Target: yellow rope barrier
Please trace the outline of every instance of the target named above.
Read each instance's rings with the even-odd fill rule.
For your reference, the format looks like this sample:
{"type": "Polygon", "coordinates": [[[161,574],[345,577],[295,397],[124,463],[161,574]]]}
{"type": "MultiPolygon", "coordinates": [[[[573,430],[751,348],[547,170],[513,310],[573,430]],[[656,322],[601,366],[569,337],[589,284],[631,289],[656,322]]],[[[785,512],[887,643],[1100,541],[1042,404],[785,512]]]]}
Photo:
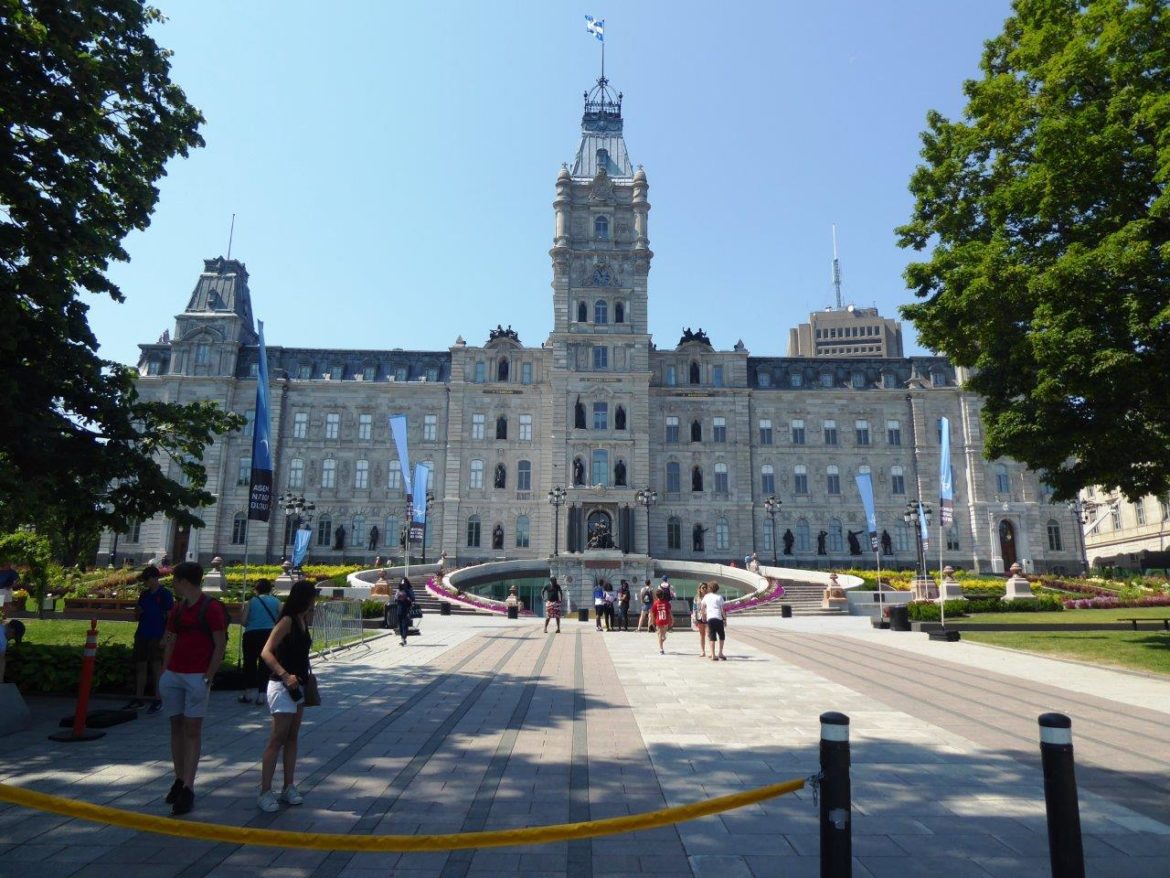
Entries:
{"type": "Polygon", "coordinates": [[[800,790],[807,784],[804,778],[780,783],[684,805],[644,813],[583,822],[504,830],[432,835],[355,835],[339,833],[312,833],[236,827],[148,815],[74,800],[0,783],[0,800],[24,807],[140,831],[232,844],[269,846],[281,848],[356,852],[427,852],[537,844],[589,838],[655,828],[720,813],[800,790]]]}

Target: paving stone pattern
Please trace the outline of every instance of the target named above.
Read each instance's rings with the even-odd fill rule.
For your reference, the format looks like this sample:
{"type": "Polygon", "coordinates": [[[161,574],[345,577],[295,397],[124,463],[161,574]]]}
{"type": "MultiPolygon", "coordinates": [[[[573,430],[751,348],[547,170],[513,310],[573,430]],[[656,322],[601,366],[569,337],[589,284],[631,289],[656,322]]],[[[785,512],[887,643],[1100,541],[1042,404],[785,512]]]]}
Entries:
{"type": "MultiPolygon", "coordinates": [[[[1073,716],[1086,855],[1090,876],[1170,876],[1170,735],[1165,731],[1170,681],[1008,653],[971,644],[932,644],[922,635],[865,630],[866,619],[733,619],[727,662],[700,659],[695,632],[671,634],[664,657],[645,633],[598,633],[593,626],[564,620],[562,634],[542,634],[539,621],[430,616],[407,648],[388,637],[320,664],[325,706],[306,712],[298,769],[305,805],[269,815],[256,810],[258,763],[269,725],[265,710],[236,704],[234,693],[213,693],[192,819],[261,828],[365,834],[462,832],[603,818],[646,811],[815,773],[821,712],[838,709],[851,717],[855,876],[1027,876],[1048,874],[1047,837],[1036,741],[1036,714],[1055,709],[1073,716]]],[[[377,876],[590,875],[819,876],[818,827],[811,789],[748,807],[667,828],[562,844],[421,854],[350,854],[225,845],[138,833],[0,805],[0,877],[43,878],[373,878],[377,876]]],[[[67,699],[34,698],[34,730],[0,739],[0,781],[147,813],[167,814],[163,799],[171,779],[165,718],[143,715],[90,744],[50,744],[47,735],[72,706],[67,699]]]]}

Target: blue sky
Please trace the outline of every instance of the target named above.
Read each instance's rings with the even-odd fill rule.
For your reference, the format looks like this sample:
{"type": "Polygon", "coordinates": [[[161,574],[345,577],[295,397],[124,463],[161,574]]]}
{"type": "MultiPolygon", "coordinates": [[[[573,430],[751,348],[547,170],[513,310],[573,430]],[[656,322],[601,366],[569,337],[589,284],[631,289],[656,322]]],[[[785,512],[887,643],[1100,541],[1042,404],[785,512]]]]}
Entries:
{"type": "MultiPolygon", "coordinates": [[[[962,82],[976,76],[983,42],[998,33],[1010,9],[1008,0],[919,0],[735,3],[624,2],[606,7],[554,2],[430,3],[155,1],[169,18],[156,37],[175,53],[173,76],[206,117],[206,147],[170,164],[151,227],[126,241],[132,262],[111,269],[128,301],[92,301],[92,323],[106,358],[133,363],[139,342],[154,341],[184,306],[205,259],[226,253],[231,214],[237,214],[232,254],[248,265],[255,309],[270,345],[362,348],[446,349],[460,335],[479,345],[497,323],[512,324],[525,344],[537,346],[551,330],[550,262],[555,174],[577,151],[583,93],[599,75],[599,44],[585,33],[584,14],[606,19],[606,74],[624,95],[625,136],[633,161],[646,167],[651,189],[650,328],[659,346],[674,346],[683,326],[703,327],[720,350],[742,339],[753,354],[784,355],[788,329],[831,301],[831,224],[838,224],[845,300],[893,315],[910,298],[901,274],[912,253],[898,249],[892,229],[910,216],[909,176],[918,160],[919,135],[929,108],[953,117],[963,108],[962,82]]],[[[907,324],[908,352],[921,352],[907,324]]]]}

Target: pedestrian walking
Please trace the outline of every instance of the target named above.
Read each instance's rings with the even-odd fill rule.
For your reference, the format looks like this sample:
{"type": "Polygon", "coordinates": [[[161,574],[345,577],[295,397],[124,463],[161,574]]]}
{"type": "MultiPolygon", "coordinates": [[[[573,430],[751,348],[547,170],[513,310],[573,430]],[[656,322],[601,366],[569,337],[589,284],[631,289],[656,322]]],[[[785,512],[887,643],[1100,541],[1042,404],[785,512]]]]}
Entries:
{"type": "Polygon", "coordinates": [[[180,600],[168,618],[165,640],[164,669],[158,687],[164,711],[170,720],[170,742],[175,778],[166,798],[175,816],[190,812],[194,804],[194,783],[201,751],[201,732],[208,705],[210,687],[224,657],[227,622],[226,612],[221,602],[202,593],[203,568],[197,562],[183,561],[173,568],[173,587],[180,600]]]}
{"type": "Polygon", "coordinates": [[[621,627],[621,630],[628,632],[629,618],[629,611],[631,598],[629,584],[627,580],[623,579],[619,588],[617,601],[618,615],[618,623],[621,627]]]}
{"type": "Polygon", "coordinates": [[[139,576],[139,581],[145,586],[139,596],[135,610],[137,625],[134,637],[132,655],[135,667],[135,697],[126,705],[126,709],[140,709],[146,705],[146,694],[148,682],[153,695],[147,712],[154,714],[161,709],[158,686],[163,666],[164,650],[163,643],[168,617],[174,606],[174,598],[169,590],[161,586],[159,569],[153,565],[147,565],[139,576]]]}
{"type": "Polygon", "coordinates": [[[544,632],[547,633],[549,621],[555,619],[556,625],[556,633],[560,633],[562,590],[555,576],[552,576],[540,593],[545,603],[545,613],[544,632]]]}
{"type": "Polygon", "coordinates": [[[726,614],[724,610],[724,598],[719,593],[719,586],[717,582],[710,583],[708,592],[704,597],[702,602],[707,624],[707,633],[711,643],[711,657],[713,661],[720,660],[725,661],[724,648],[726,640],[726,614]],[[718,642],[719,649],[717,657],[715,653],[716,642],[718,642]]]}
{"type": "Polygon", "coordinates": [[[650,610],[654,597],[650,579],[646,579],[644,584],[639,593],[639,600],[641,609],[636,631],[641,631],[644,623],[647,627],[646,631],[654,631],[653,623],[650,618],[650,610]]]}
{"type": "Polygon", "coordinates": [[[596,630],[602,631],[602,620],[605,613],[605,593],[602,580],[598,580],[593,590],[593,595],[596,620],[596,630]]]}
{"type": "Polygon", "coordinates": [[[317,594],[315,586],[304,579],[294,583],[276,622],[261,650],[262,659],[270,672],[265,695],[272,719],[271,732],[262,756],[261,791],[257,807],[266,812],[278,811],[280,801],[290,805],[300,805],[305,801],[295,785],[295,775],[299,735],[305,704],[303,685],[310,673],[309,660],[312,639],[309,627],[317,594]],[[271,791],[277,758],[282,755],[284,784],[279,798],[271,791]]]}
{"type": "Polygon", "coordinates": [[[399,583],[395,598],[398,614],[398,630],[402,647],[406,646],[410,626],[411,616],[416,600],[414,591],[408,579],[404,576],[399,583]]]}
{"type": "Polygon", "coordinates": [[[706,657],[707,628],[705,611],[703,605],[703,599],[710,589],[708,583],[704,582],[699,585],[692,609],[692,622],[699,634],[700,640],[701,656],[706,657]]]}
{"type": "Polygon", "coordinates": [[[615,604],[616,596],[611,582],[605,581],[603,588],[603,599],[604,603],[603,607],[605,623],[605,630],[608,632],[614,630],[615,610],[615,604]]]}
{"type": "Polygon", "coordinates": [[[672,614],[670,602],[666,599],[666,590],[659,588],[657,598],[651,606],[651,613],[657,634],[660,655],[665,655],[664,646],[667,634],[672,622],[672,614]]]}
{"type": "Polygon", "coordinates": [[[262,650],[276,624],[281,612],[281,602],[271,594],[273,584],[271,580],[262,578],[257,580],[254,587],[255,595],[244,603],[241,611],[244,690],[238,701],[243,704],[263,705],[267,703],[266,694],[270,673],[260,660],[262,650]]]}

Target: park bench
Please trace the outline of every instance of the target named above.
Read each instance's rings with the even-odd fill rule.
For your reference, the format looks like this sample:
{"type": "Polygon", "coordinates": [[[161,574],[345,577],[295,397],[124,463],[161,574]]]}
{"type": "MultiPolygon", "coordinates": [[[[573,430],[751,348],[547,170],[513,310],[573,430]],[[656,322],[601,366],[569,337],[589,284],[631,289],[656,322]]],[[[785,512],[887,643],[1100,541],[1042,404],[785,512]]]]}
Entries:
{"type": "Polygon", "coordinates": [[[1134,631],[1138,631],[1138,622],[1162,622],[1164,629],[1170,631],[1170,618],[1160,618],[1162,619],[1153,618],[1121,617],[1117,621],[1130,622],[1134,631]]]}

